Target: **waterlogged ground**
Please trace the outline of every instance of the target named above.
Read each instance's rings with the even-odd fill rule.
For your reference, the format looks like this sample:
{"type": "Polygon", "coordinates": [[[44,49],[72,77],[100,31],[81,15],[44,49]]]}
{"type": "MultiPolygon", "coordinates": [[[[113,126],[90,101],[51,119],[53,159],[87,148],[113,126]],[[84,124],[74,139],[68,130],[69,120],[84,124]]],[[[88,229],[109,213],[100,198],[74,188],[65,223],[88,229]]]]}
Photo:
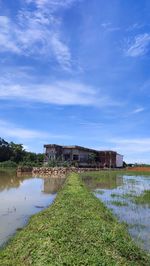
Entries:
{"type": "Polygon", "coordinates": [[[17,176],[15,172],[7,172],[0,170],[0,247],[18,230],[24,226],[27,222],[30,216],[40,211],[48,206],[52,203],[56,196],[57,191],[58,191],[64,182],[64,178],[48,178],[32,177],[31,175],[17,176]]]}
{"type": "Polygon", "coordinates": [[[83,178],[89,188],[93,191],[97,198],[101,199],[108,207],[112,209],[113,213],[115,213],[119,220],[127,223],[128,229],[130,234],[139,246],[146,250],[150,253],[150,175],[143,175],[126,173],[106,172],[101,173],[85,174],[83,178]]]}

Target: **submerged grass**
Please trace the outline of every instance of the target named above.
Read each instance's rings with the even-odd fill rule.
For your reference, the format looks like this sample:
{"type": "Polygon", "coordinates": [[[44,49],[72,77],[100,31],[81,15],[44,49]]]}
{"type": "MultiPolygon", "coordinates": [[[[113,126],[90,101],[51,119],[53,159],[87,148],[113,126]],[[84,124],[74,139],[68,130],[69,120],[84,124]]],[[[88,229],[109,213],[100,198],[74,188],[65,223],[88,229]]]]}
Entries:
{"type": "Polygon", "coordinates": [[[67,179],[63,189],[59,192],[55,201],[49,208],[33,216],[30,220],[29,224],[13,238],[5,248],[0,251],[0,266],[9,265],[17,266],[28,265],[37,265],[41,266],[50,265],[54,266],[58,265],[96,265],[105,266],[128,265],[135,266],[150,265],[150,257],[144,251],[140,250],[130,238],[124,225],[119,223],[109,210],[87,189],[77,174],[71,174],[67,179]]]}
{"type": "Polygon", "coordinates": [[[86,172],[81,174],[83,177],[86,176],[91,176],[91,172],[92,173],[92,176],[98,177],[106,175],[104,176],[112,175],[110,176],[119,175],[123,175],[132,176],[130,177],[135,176],[150,176],[150,171],[133,171],[132,169],[132,171],[129,169],[123,169],[115,170],[109,169],[111,170],[105,170],[90,172],[86,172]]]}
{"type": "MultiPolygon", "coordinates": [[[[125,194],[116,194],[116,193],[113,193],[111,194],[111,197],[115,198],[116,196],[117,198],[122,198],[122,199],[132,199],[133,197],[135,197],[133,194],[131,194],[131,190],[130,193],[125,193],[125,194]]],[[[133,192],[132,192],[133,193],[133,192]]],[[[135,192],[134,193],[135,193],[135,192]]]]}
{"type": "Polygon", "coordinates": [[[130,228],[144,229],[146,228],[146,226],[142,224],[136,223],[132,224],[127,224],[127,227],[130,228]]]}
{"type": "Polygon", "coordinates": [[[150,208],[150,190],[145,190],[142,194],[134,197],[134,201],[136,204],[149,205],[150,208]]]}
{"type": "Polygon", "coordinates": [[[102,190],[96,190],[94,191],[96,195],[97,194],[103,195],[104,193],[104,191],[102,190]]]}
{"type": "Polygon", "coordinates": [[[111,192],[111,197],[115,198],[116,196],[117,198],[120,197],[120,194],[112,193],[111,192]]]}
{"type": "Polygon", "coordinates": [[[119,207],[120,205],[120,207],[124,206],[128,206],[128,203],[126,202],[119,201],[115,200],[117,201],[114,200],[110,202],[112,203],[111,204],[119,207]]]}

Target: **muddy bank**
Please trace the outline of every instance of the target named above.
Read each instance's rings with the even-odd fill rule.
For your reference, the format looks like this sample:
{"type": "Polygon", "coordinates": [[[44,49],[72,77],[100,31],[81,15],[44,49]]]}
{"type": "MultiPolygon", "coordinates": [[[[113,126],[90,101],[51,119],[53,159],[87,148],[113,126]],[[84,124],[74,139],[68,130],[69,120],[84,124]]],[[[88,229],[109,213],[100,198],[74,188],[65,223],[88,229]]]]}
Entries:
{"type": "Polygon", "coordinates": [[[127,171],[140,172],[150,172],[150,167],[131,167],[126,169],[127,171]]]}

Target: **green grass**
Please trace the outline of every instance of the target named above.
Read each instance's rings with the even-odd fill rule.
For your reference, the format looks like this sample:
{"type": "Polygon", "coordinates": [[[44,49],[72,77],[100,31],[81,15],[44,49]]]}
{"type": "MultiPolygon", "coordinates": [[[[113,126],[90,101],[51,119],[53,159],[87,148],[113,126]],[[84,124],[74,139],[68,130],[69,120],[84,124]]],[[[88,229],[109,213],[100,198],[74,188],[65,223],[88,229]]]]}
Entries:
{"type": "Polygon", "coordinates": [[[146,204],[150,206],[150,190],[145,190],[141,195],[133,197],[135,198],[133,199],[136,204],[139,204],[146,205],[146,204]]]}
{"type": "Polygon", "coordinates": [[[128,206],[128,203],[126,202],[119,201],[115,200],[117,201],[113,200],[115,201],[111,201],[111,204],[119,207],[120,205],[120,207],[124,206],[128,206]]]}
{"type": "Polygon", "coordinates": [[[7,265],[18,266],[34,265],[41,266],[49,265],[56,266],[64,265],[68,266],[79,265],[88,265],[113,266],[122,265],[135,266],[150,265],[150,257],[143,251],[135,245],[128,234],[124,225],[119,223],[109,210],[87,189],[77,174],[71,174],[67,179],[63,188],[58,194],[53,204],[47,209],[33,216],[30,220],[29,224],[22,230],[18,232],[5,248],[0,251],[0,265],[3,266],[7,265]]]}

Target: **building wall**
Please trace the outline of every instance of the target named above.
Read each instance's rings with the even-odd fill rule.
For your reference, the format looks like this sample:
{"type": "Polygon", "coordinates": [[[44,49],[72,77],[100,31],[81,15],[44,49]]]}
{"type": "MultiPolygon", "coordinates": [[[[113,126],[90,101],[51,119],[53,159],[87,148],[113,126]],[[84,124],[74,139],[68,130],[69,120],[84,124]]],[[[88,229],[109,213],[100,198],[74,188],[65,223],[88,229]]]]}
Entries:
{"type": "Polygon", "coordinates": [[[101,167],[115,168],[116,166],[116,152],[110,151],[100,151],[99,154],[99,159],[101,167]]]}
{"type": "Polygon", "coordinates": [[[80,162],[87,162],[89,158],[89,152],[84,151],[80,151],[80,155],[79,153],[80,159],[79,157],[80,162]]]}
{"type": "Polygon", "coordinates": [[[50,160],[48,159],[52,160],[55,160],[62,157],[62,147],[58,145],[52,145],[48,147],[46,147],[45,155],[46,153],[46,160],[50,160]]]}
{"type": "Polygon", "coordinates": [[[123,156],[119,154],[117,154],[116,157],[116,167],[123,167],[123,156]]]}
{"type": "Polygon", "coordinates": [[[69,159],[75,161],[83,162],[87,162],[88,161],[90,152],[84,150],[76,149],[72,149],[64,148],[62,152],[63,152],[63,155],[64,159],[69,160],[69,159]]]}

